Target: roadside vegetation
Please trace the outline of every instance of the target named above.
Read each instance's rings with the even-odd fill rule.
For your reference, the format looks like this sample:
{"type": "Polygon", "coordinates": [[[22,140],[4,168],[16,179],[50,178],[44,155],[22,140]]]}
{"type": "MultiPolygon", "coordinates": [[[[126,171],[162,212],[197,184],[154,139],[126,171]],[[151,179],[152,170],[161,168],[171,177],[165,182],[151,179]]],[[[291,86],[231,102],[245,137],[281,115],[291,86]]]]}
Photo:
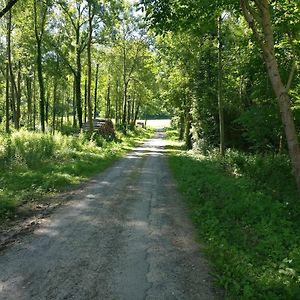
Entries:
{"type": "Polygon", "coordinates": [[[226,291],[226,299],[299,299],[300,288],[300,206],[295,182],[290,170],[290,163],[287,155],[259,154],[247,154],[237,151],[228,150],[224,158],[216,151],[212,151],[205,156],[196,151],[184,151],[170,152],[169,161],[171,169],[190,210],[190,214],[201,240],[206,243],[211,262],[215,267],[215,274],[218,282],[226,291]]]}
{"type": "Polygon", "coordinates": [[[108,141],[99,135],[94,134],[82,133],[75,135],[65,135],[59,132],[54,134],[46,133],[31,132],[23,130],[15,132],[9,135],[0,135],[0,222],[18,217],[18,208],[27,202],[42,203],[49,196],[86,180],[90,177],[110,166],[112,163],[144,138],[149,137],[153,132],[149,129],[135,129],[137,130],[127,132],[127,136],[118,131],[116,140],[108,141]]]}

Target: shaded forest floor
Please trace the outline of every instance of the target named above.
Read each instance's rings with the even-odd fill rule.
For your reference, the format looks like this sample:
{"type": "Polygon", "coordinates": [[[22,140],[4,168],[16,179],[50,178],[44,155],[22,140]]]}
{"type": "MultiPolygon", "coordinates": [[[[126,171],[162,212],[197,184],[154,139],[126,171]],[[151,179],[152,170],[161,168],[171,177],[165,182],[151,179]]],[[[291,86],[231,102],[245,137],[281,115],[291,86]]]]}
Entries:
{"type": "Polygon", "coordinates": [[[207,242],[207,250],[215,267],[219,284],[226,289],[228,299],[299,299],[300,295],[300,203],[288,158],[282,155],[255,155],[245,154],[233,151],[228,151],[225,159],[215,153],[205,156],[195,152],[182,151],[182,146],[178,145],[178,152],[170,152],[169,163],[180,189],[183,194],[190,209],[190,215],[198,231],[200,240],[207,242]]]}
{"type": "Polygon", "coordinates": [[[152,130],[140,130],[129,132],[127,136],[117,132],[117,139],[114,141],[108,141],[98,136],[91,137],[85,133],[78,136],[68,136],[58,133],[54,135],[36,133],[25,131],[16,132],[9,136],[0,135],[0,224],[2,227],[19,219],[25,218],[54,205],[55,205],[55,193],[69,190],[106,168],[144,139],[152,135],[152,130]]]}

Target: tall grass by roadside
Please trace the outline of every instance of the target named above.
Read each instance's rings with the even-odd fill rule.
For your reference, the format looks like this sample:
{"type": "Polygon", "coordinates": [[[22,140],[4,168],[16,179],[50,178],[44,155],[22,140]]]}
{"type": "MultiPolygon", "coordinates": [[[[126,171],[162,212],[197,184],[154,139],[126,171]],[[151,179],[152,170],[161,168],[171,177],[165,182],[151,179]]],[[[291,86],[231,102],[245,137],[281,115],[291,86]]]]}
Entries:
{"type": "Polygon", "coordinates": [[[300,299],[300,201],[297,193],[288,158],[282,155],[249,155],[232,151],[228,151],[225,159],[213,153],[206,157],[192,152],[171,153],[169,159],[171,169],[190,208],[190,213],[201,239],[206,241],[211,261],[215,265],[218,281],[227,290],[227,299],[300,299]]]}
{"type": "Polygon", "coordinates": [[[50,134],[44,134],[22,130],[8,135],[0,135],[0,221],[13,218],[17,212],[19,206],[25,202],[34,201],[42,201],[45,195],[51,193],[62,190],[65,187],[73,184],[77,184],[107,167],[115,160],[120,157],[140,140],[151,135],[151,131],[141,129],[133,132],[129,132],[126,136],[118,132],[116,141],[107,141],[99,135],[91,135],[83,133],[75,136],[68,136],[60,133],[50,134]]]}

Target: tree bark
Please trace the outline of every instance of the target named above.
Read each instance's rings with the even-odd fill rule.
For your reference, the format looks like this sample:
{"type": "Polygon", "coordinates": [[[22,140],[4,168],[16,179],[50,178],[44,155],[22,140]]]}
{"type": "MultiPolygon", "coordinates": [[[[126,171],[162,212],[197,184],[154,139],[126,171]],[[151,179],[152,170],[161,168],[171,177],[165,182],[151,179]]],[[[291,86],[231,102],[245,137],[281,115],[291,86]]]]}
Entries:
{"type": "Polygon", "coordinates": [[[72,99],[73,101],[73,128],[76,128],[77,127],[76,112],[76,77],[74,74],[73,89],[73,95],[72,99]]]}
{"type": "Polygon", "coordinates": [[[84,90],[84,123],[88,122],[87,121],[87,87],[88,89],[87,84],[87,79],[85,79],[84,90]]]}
{"type": "Polygon", "coordinates": [[[280,108],[281,117],[285,132],[288,148],[293,170],[296,180],[299,193],[300,191],[300,152],[299,143],[291,108],[290,99],[286,88],[280,75],[278,64],[275,54],[274,40],[268,0],[255,1],[255,5],[259,13],[258,15],[253,14],[248,0],[241,0],[241,5],[244,16],[250,27],[261,48],[269,77],[280,108]],[[261,26],[262,33],[258,30],[258,26],[261,26]]]}
{"type": "Polygon", "coordinates": [[[111,116],[111,95],[110,97],[111,86],[110,82],[108,83],[107,92],[106,103],[106,107],[105,118],[110,118],[111,116]]]}
{"type": "Polygon", "coordinates": [[[19,60],[18,67],[18,75],[17,79],[16,94],[16,99],[17,103],[16,108],[16,117],[17,129],[21,128],[20,127],[21,111],[21,63],[19,60]]]}
{"type": "Polygon", "coordinates": [[[92,74],[92,70],[91,51],[92,37],[93,31],[93,27],[92,23],[94,15],[93,14],[92,9],[92,5],[91,1],[88,1],[89,27],[88,42],[87,46],[88,74],[87,79],[88,83],[87,90],[87,100],[88,112],[89,130],[91,134],[93,131],[93,122],[92,105],[91,94],[92,74]]]}
{"type": "Polygon", "coordinates": [[[52,124],[52,129],[53,135],[56,129],[56,122],[57,106],[57,81],[56,77],[54,77],[53,90],[53,107],[52,124]]]}
{"type": "Polygon", "coordinates": [[[82,129],[83,124],[82,119],[82,113],[81,94],[81,70],[82,72],[81,59],[80,40],[80,29],[78,26],[78,28],[76,31],[76,78],[75,76],[76,82],[76,99],[77,113],[77,117],[80,129],[82,129]]]}
{"type": "Polygon", "coordinates": [[[17,115],[16,112],[15,90],[16,90],[15,86],[15,82],[12,64],[11,51],[11,40],[12,22],[12,18],[11,11],[9,11],[7,22],[7,56],[9,68],[10,89],[11,92],[10,103],[11,108],[13,115],[14,128],[18,129],[17,115]]]}
{"type": "Polygon", "coordinates": [[[27,127],[28,129],[32,129],[32,81],[30,77],[28,76],[26,80],[27,98],[27,123],[28,123],[27,127]]]}
{"type": "Polygon", "coordinates": [[[12,8],[18,1],[19,0],[9,0],[6,5],[0,12],[0,19],[8,12],[10,12],[12,8]]]}
{"type": "Polygon", "coordinates": [[[98,85],[98,76],[99,68],[99,64],[97,64],[96,68],[95,83],[94,98],[94,120],[97,116],[97,101],[98,85]]]}
{"type": "Polygon", "coordinates": [[[40,39],[38,37],[37,42],[37,65],[38,77],[40,93],[40,99],[39,103],[40,113],[40,120],[41,128],[42,132],[45,132],[45,96],[44,81],[43,76],[42,57],[42,43],[40,39]]]}
{"type": "Polygon", "coordinates": [[[218,43],[219,41],[218,50],[218,102],[219,120],[219,124],[220,144],[220,153],[223,157],[225,154],[225,140],[224,119],[224,111],[223,102],[222,81],[222,68],[223,70],[222,61],[222,18],[221,15],[218,19],[218,43]]]}
{"type": "Polygon", "coordinates": [[[9,90],[10,88],[9,83],[9,65],[7,61],[6,66],[6,98],[5,107],[6,121],[5,123],[6,133],[9,133],[10,131],[10,107],[9,90]]]}

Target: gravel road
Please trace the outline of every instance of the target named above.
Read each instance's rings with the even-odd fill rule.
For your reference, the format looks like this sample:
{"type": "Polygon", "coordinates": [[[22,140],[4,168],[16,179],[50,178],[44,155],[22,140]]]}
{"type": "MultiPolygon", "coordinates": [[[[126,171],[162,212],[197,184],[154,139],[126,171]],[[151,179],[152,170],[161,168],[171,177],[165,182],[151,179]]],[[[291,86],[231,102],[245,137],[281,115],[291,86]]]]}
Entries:
{"type": "Polygon", "coordinates": [[[161,132],[157,132],[155,137],[136,149],[110,168],[92,179],[73,196],[72,200],[59,208],[37,228],[31,233],[23,236],[14,244],[0,252],[0,299],[32,299],[36,300],[51,299],[120,299],[125,300],[160,299],[215,299],[209,274],[207,261],[201,253],[199,246],[195,241],[195,237],[185,209],[168,169],[164,152],[165,141],[161,132]]]}

